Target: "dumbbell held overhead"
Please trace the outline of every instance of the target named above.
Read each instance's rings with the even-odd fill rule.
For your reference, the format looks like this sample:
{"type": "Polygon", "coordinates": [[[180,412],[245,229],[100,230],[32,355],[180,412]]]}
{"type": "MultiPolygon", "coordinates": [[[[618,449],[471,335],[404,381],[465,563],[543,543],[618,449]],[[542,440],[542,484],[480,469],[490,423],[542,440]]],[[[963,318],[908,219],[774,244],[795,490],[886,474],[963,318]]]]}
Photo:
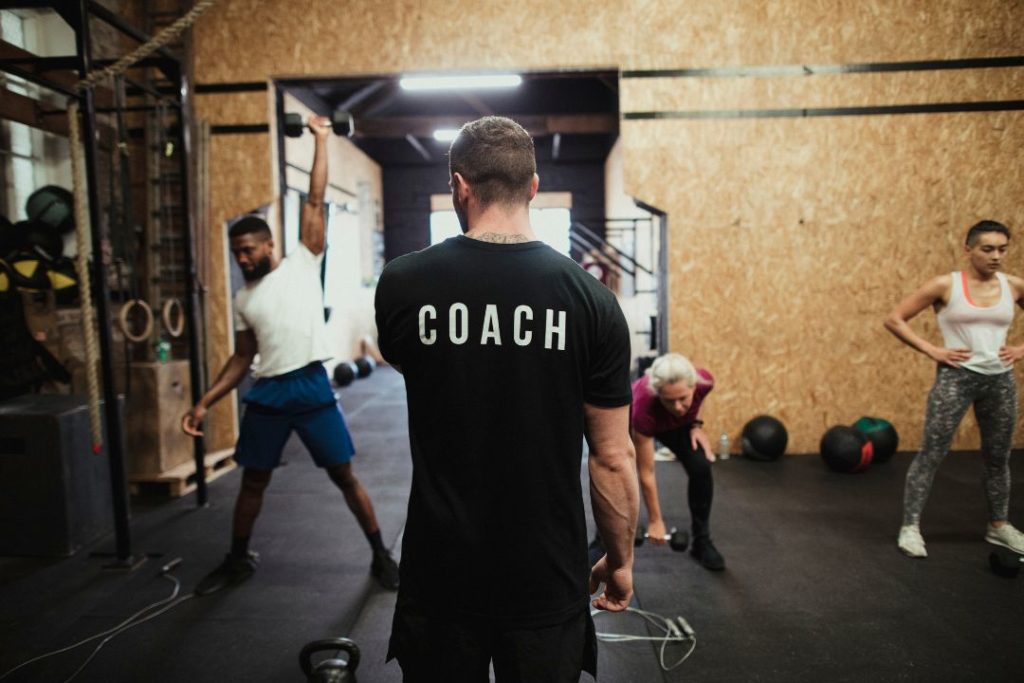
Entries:
{"type": "MultiPolygon", "coordinates": [[[[354,135],[354,120],[351,114],[344,110],[334,110],[331,116],[331,127],[333,133],[340,136],[351,137],[354,135]]],[[[286,136],[296,138],[301,137],[303,133],[308,127],[304,121],[302,115],[297,113],[286,113],[284,121],[284,132],[286,136]]]]}

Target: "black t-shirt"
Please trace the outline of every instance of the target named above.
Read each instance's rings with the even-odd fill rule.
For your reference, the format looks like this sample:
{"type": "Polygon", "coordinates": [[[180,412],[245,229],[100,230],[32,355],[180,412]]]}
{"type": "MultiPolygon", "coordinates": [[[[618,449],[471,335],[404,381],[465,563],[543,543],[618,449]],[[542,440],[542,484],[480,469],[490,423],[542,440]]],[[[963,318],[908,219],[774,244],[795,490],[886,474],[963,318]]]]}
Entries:
{"type": "Polygon", "coordinates": [[[407,387],[410,438],[414,469],[401,562],[401,596],[437,610],[538,626],[562,621],[587,604],[589,569],[580,472],[584,422],[584,402],[608,408],[630,404],[630,337],[623,314],[613,294],[578,265],[541,242],[494,244],[459,236],[427,249],[395,259],[383,270],[375,297],[380,350],[388,361],[401,367],[407,387]]]}

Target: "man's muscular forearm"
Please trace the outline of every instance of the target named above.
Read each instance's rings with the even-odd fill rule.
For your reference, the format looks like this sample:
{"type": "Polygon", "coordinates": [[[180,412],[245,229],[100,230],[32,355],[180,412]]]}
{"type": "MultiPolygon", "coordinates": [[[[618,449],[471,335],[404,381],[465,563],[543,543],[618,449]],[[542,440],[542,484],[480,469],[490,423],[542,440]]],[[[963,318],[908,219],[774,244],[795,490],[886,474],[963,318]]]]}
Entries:
{"type": "Polygon", "coordinates": [[[213,384],[200,400],[198,404],[205,408],[209,408],[225,395],[234,389],[248,373],[252,359],[236,355],[232,355],[224,366],[213,384]]]}
{"type": "Polygon", "coordinates": [[[634,433],[633,443],[635,448],[640,488],[648,515],[648,523],[658,522],[662,519],[656,481],[654,462],[654,438],[634,433]]]}

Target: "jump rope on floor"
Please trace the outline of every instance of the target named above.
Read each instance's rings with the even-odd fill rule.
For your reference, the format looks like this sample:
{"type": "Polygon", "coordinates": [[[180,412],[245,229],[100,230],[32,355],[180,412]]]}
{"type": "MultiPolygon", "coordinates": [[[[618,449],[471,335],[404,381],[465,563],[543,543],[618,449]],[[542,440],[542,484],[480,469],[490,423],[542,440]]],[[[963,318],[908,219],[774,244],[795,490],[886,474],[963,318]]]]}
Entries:
{"type": "MultiPolygon", "coordinates": [[[[609,643],[652,642],[660,643],[658,660],[662,670],[668,672],[682,665],[694,651],[697,643],[695,631],[681,615],[673,620],[654,613],[630,607],[624,613],[637,615],[662,635],[648,636],[597,631],[596,636],[598,640],[609,643]],[[689,649],[676,661],[670,665],[666,661],[666,652],[669,645],[689,643],[689,649]]],[[[139,610],[112,628],[88,637],[73,644],[38,656],[21,663],[0,675],[0,681],[19,670],[43,659],[73,650],[85,644],[103,638],[79,667],[62,683],[69,683],[80,674],[106,644],[123,633],[163,614],[184,602],[195,597],[193,592],[179,597],[181,586],[180,581],[170,573],[182,561],[178,558],[162,566],[159,577],[171,581],[174,586],[170,595],[139,610]]],[[[604,611],[593,611],[592,616],[596,621],[599,616],[611,614],[604,611]]]]}
{"type": "Polygon", "coordinates": [[[0,680],[29,665],[49,657],[71,651],[87,643],[103,638],[83,662],[63,683],[69,683],[78,676],[106,644],[117,636],[162,614],[194,597],[194,592],[179,597],[181,582],[170,573],[182,560],[178,558],[162,566],[159,576],[172,582],[174,586],[170,595],[139,610],[112,628],[86,638],[66,647],[43,654],[21,663],[0,675],[0,680]]]}
{"type": "MultiPolygon", "coordinates": [[[[680,615],[673,620],[654,613],[630,607],[626,609],[624,613],[635,614],[642,618],[646,623],[663,635],[643,636],[620,633],[610,633],[599,631],[596,634],[598,640],[610,643],[643,642],[660,642],[659,655],[659,663],[663,671],[668,672],[682,665],[695,649],[697,640],[695,632],[688,622],[680,615]],[[666,651],[669,644],[682,644],[689,643],[689,648],[679,659],[670,665],[666,663],[666,651]]],[[[592,617],[596,621],[599,615],[608,615],[612,613],[604,611],[592,611],[592,617]]]]}

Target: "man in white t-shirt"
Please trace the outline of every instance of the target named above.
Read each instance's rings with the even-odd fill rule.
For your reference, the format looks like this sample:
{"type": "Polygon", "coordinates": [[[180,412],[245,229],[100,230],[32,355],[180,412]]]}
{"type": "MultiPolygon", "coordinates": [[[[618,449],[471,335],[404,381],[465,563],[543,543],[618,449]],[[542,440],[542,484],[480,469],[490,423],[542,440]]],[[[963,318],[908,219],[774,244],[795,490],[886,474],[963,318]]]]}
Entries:
{"type": "Polygon", "coordinates": [[[251,369],[257,380],[244,399],[247,404],[234,457],[244,470],[234,512],[231,549],[223,563],[199,583],[195,593],[203,595],[247,579],[255,571],[259,556],[247,546],[274,468],[278,466],[285,443],[295,430],[319,467],[324,468],[341,491],[369,541],[373,552],[370,572],[384,588],[398,588],[398,567],[383,543],[370,498],[352,471],[353,444],[322,362],[331,356],[327,343],[320,275],[325,242],[324,198],[327,180],[326,140],[331,131],[329,118],[312,117],[308,123],[315,136],[315,151],[308,198],[302,209],[300,243],[294,252],[277,262],[274,256],[272,234],[264,219],[250,215],[235,223],[229,231],[230,247],[247,283],[235,296],[235,349],[211,388],[182,419],[182,429],[191,436],[201,436],[200,426],[209,407],[236,387],[251,369]]]}

